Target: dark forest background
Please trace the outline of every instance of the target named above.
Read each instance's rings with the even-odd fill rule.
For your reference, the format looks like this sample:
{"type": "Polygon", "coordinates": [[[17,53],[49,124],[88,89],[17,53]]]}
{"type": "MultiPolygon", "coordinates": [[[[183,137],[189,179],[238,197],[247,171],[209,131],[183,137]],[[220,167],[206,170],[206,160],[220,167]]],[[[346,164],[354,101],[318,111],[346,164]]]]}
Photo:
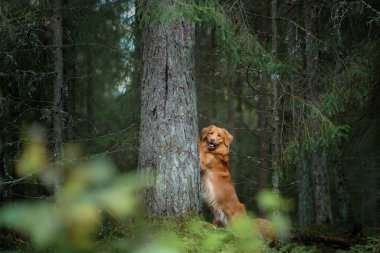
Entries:
{"type": "MultiPolygon", "coordinates": [[[[380,94],[380,2],[375,0],[336,0],[218,1],[188,1],[181,11],[187,19],[195,22],[195,71],[199,129],[212,124],[225,128],[234,136],[231,153],[231,172],[240,199],[250,211],[260,214],[255,197],[260,190],[276,188],[284,197],[294,200],[294,208],[290,215],[293,224],[298,227],[307,227],[313,224],[329,224],[342,227],[359,225],[366,231],[380,231],[380,104],[378,98],[380,94]]],[[[55,189],[31,173],[20,176],[15,168],[22,155],[29,137],[28,132],[31,128],[45,129],[43,139],[50,154],[48,159],[53,167],[58,165],[56,143],[69,143],[80,150],[70,162],[109,156],[120,172],[132,172],[138,168],[141,70],[140,23],[145,11],[140,2],[115,0],[63,1],[62,16],[63,81],[59,89],[61,96],[60,107],[56,107],[55,34],[52,18],[55,14],[52,2],[43,0],[0,1],[0,191],[1,205],[19,200],[50,199],[55,189]],[[62,139],[57,138],[54,121],[58,118],[62,123],[62,139]]]]}

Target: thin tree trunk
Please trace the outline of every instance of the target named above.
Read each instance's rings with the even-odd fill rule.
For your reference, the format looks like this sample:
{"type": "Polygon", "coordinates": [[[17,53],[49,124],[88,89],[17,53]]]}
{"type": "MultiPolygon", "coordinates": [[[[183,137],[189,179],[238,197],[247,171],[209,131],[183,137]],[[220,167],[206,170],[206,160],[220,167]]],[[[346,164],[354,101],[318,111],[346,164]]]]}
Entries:
{"type": "MultiPolygon", "coordinates": [[[[235,88],[236,100],[236,105],[234,108],[234,126],[240,126],[243,121],[243,80],[241,72],[237,72],[232,88],[237,87],[235,88]]],[[[233,182],[238,182],[242,179],[238,176],[242,176],[244,164],[243,158],[242,160],[239,154],[243,153],[242,143],[243,139],[242,129],[240,129],[235,131],[234,138],[234,142],[232,151],[237,153],[235,161],[232,158],[232,164],[236,169],[234,174],[233,172],[233,182]]],[[[238,192],[242,192],[244,185],[239,183],[236,187],[238,192]]]]}
{"type": "Polygon", "coordinates": [[[210,49],[211,54],[208,60],[210,65],[211,65],[210,72],[211,70],[211,84],[212,90],[210,90],[211,94],[209,98],[210,102],[211,113],[210,114],[211,118],[214,123],[218,122],[219,99],[220,95],[219,90],[221,90],[221,86],[219,82],[218,81],[218,64],[217,47],[216,32],[216,28],[211,28],[211,39],[210,37],[211,51],[210,49]]]}
{"type": "Polygon", "coordinates": [[[95,123],[94,120],[94,91],[92,73],[93,73],[92,68],[92,62],[91,64],[92,56],[90,52],[89,52],[87,56],[86,63],[86,76],[87,74],[86,83],[86,111],[88,123],[88,133],[90,136],[93,131],[95,123]]]}
{"type": "MultiPolygon", "coordinates": [[[[280,181],[279,174],[280,170],[279,169],[279,161],[280,151],[279,147],[280,143],[280,132],[279,134],[280,126],[280,121],[278,111],[278,106],[280,102],[279,99],[278,90],[277,86],[278,86],[277,74],[273,74],[271,79],[272,93],[272,119],[273,125],[272,123],[273,130],[272,145],[272,172],[273,170],[272,179],[272,184],[275,192],[279,192],[279,179],[280,181]]],[[[271,0],[272,32],[272,52],[275,57],[277,53],[277,38],[278,34],[277,29],[277,0],[271,0]]]]}
{"type": "Polygon", "coordinates": [[[354,224],[351,203],[351,198],[349,193],[348,184],[348,180],[345,174],[344,168],[343,168],[341,159],[343,155],[343,150],[339,149],[336,156],[336,163],[335,167],[332,171],[333,173],[334,181],[337,197],[337,205],[338,215],[336,219],[334,219],[334,224],[354,224]]]}
{"type": "Polygon", "coordinates": [[[307,33],[305,37],[305,43],[306,49],[305,47],[306,59],[306,72],[308,76],[308,82],[309,94],[313,96],[320,90],[320,84],[319,71],[320,67],[319,58],[319,48],[317,39],[319,31],[318,32],[319,24],[319,12],[318,5],[313,3],[306,3],[305,6],[305,11],[304,18],[305,26],[307,33]]]}
{"type": "MultiPolygon", "coordinates": [[[[65,98],[64,93],[66,90],[64,85],[63,70],[63,62],[62,39],[63,35],[62,18],[62,0],[53,0],[53,9],[52,26],[53,34],[54,56],[54,70],[55,74],[54,87],[54,123],[53,130],[54,152],[54,156],[56,160],[60,159],[64,137],[63,130],[64,132],[64,115],[63,111],[65,98]]],[[[57,162],[57,181],[55,186],[56,190],[59,190],[61,178],[60,164],[57,162]]]]}
{"type": "MultiPolygon", "coordinates": [[[[229,131],[231,135],[235,136],[235,144],[236,142],[236,135],[234,117],[235,119],[235,108],[234,106],[235,102],[235,98],[232,94],[227,97],[228,101],[226,111],[227,109],[227,122],[230,127],[229,131]]],[[[232,87],[234,87],[234,82],[235,82],[232,64],[229,61],[228,66],[228,71],[227,75],[228,83],[228,87],[227,91],[233,93],[232,87]]],[[[230,166],[231,178],[232,176],[234,182],[236,182],[236,174],[237,157],[235,156],[231,153],[230,162],[230,166]]]]}
{"type": "Polygon", "coordinates": [[[182,216],[192,211],[199,212],[201,207],[199,162],[197,146],[197,123],[193,52],[194,36],[194,25],[181,20],[167,26],[158,25],[154,26],[145,26],[142,33],[143,57],[142,93],[141,97],[142,101],[141,116],[139,166],[140,171],[147,174],[153,183],[145,189],[145,203],[148,210],[153,213],[171,216],[182,216]]]}
{"type": "MultiPolygon", "coordinates": [[[[258,158],[260,162],[260,170],[258,170],[258,183],[262,186],[268,185],[268,172],[270,168],[269,154],[270,150],[270,138],[268,130],[268,123],[269,115],[268,111],[269,107],[268,98],[268,93],[270,82],[267,73],[262,73],[260,76],[260,91],[258,95],[257,107],[258,127],[258,158]]],[[[265,46],[267,42],[268,26],[266,19],[260,19],[257,24],[258,35],[259,43],[265,46]]],[[[268,5],[266,1],[261,1],[259,7],[261,16],[266,17],[268,12],[268,5]]]]}
{"type": "Polygon", "coordinates": [[[67,69],[67,73],[68,79],[67,78],[68,84],[68,96],[66,105],[66,109],[69,119],[69,121],[66,127],[66,131],[67,139],[70,140],[74,140],[73,123],[75,117],[76,111],[75,105],[76,101],[76,83],[75,79],[76,73],[76,67],[74,63],[69,65],[67,69]]]}

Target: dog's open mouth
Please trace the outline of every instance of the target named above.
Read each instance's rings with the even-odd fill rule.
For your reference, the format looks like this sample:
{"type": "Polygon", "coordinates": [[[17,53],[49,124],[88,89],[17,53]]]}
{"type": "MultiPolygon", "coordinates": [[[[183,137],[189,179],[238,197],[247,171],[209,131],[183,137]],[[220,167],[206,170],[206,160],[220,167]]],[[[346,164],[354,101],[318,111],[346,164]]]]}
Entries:
{"type": "Polygon", "coordinates": [[[215,149],[216,148],[216,144],[212,142],[209,142],[208,145],[208,149],[215,149]]]}

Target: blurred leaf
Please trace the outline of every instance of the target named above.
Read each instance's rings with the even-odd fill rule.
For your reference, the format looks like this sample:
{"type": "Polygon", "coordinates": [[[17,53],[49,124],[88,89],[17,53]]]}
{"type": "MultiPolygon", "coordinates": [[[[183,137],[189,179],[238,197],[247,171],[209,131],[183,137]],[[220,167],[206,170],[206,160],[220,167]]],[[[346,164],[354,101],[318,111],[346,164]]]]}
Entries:
{"type": "Polygon", "coordinates": [[[288,212],[294,209],[294,205],[292,200],[282,198],[280,194],[276,192],[274,192],[270,190],[263,190],[258,193],[257,197],[257,201],[259,209],[264,212],[268,213],[273,211],[277,211],[288,212]]]}
{"type": "Polygon", "coordinates": [[[248,216],[242,216],[235,219],[231,224],[230,228],[232,232],[236,239],[235,243],[238,248],[244,252],[263,252],[266,248],[266,246],[260,235],[258,230],[254,228],[252,219],[248,216]]]}
{"type": "Polygon", "coordinates": [[[104,159],[95,159],[79,165],[73,168],[69,169],[69,171],[66,182],[64,184],[62,190],[58,199],[62,198],[63,199],[72,198],[77,196],[87,190],[91,187],[99,186],[108,182],[115,176],[116,170],[112,164],[108,161],[104,159]]]}
{"type": "Polygon", "coordinates": [[[93,244],[93,237],[98,229],[101,223],[101,213],[96,204],[90,201],[80,201],[72,204],[68,209],[64,209],[64,207],[60,210],[60,214],[62,225],[66,227],[67,233],[67,241],[63,244],[67,244],[69,243],[71,247],[73,246],[79,249],[90,249],[93,244]]]}
{"type": "Polygon", "coordinates": [[[28,203],[10,204],[2,208],[0,212],[0,223],[7,226],[15,229],[26,235],[30,236],[35,244],[40,247],[45,247],[58,238],[61,228],[59,222],[56,218],[56,212],[52,204],[45,203],[28,203]]]}
{"type": "Polygon", "coordinates": [[[261,210],[265,212],[266,212],[281,208],[280,207],[281,201],[280,196],[279,194],[272,191],[267,190],[263,190],[258,193],[257,198],[258,205],[260,209],[261,210]]]}
{"type": "Polygon", "coordinates": [[[67,163],[71,164],[81,157],[82,153],[79,145],[77,145],[72,143],[68,143],[64,145],[64,148],[62,160],[67,163]]]}
{"type": "Polygon", "coordinates": [[[18,175],[22,177],[27,175],[33,173],[39,172],[45,166],[47,162],[47,154],[45,146],[41,141],[35,140],[33,140],[28,143],[27,143],[24,151],[20,159],[16,164],[16,171],[18,175]]]}
{"type": "Polygon", "coordinates": [[[289,218],[285,216],[280,213],[276,212],[269,217],[269,219],[272,223],[275,229],[279,236],[282,240],[286,240],[290,236],[291,222],[289,218]]]}
{"type": "Polygon", "coordinates": [[[112,184],[112,186],[99,192],[97,196],[100,206],[111,213],[111,215],[115,216],[119,219],[122,219],[134,213],[138,207],[137,190],[140,186],[137,178],[130,175],[126,175],[119,178],[112,184]]]}

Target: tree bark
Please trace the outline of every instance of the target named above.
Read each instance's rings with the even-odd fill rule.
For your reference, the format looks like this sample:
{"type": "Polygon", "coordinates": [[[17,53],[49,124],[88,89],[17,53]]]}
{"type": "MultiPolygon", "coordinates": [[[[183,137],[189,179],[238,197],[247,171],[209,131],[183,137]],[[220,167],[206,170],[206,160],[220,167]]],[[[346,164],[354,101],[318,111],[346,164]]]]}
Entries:
{"type": "Polygon", "coordinates": [[[355,223],[354,222],[352,209],[351,202],[351,198],[349,193],[348,180],[341,161],[343,154],[342,148],[339,148],[336,152],[336,159],[335,168],[332,170],[333,174],[334,181],[337,199],[336,208],[338,210],[338,214],[334,221],[335,224],[342,224],[346,225],[355,223]]]}
{"type": "Polygon", "coordinates": [[[310,95],[314,95],[320,91],[320,84],[319,71],[320,67],[319,58],[319,48],[317,39],[319,30],[319,11],[318,4],[313,2],[309,3],[306,3],[305,6],[304,20],[307,33],[305,37],[306,67],[306,72],[308,76],[308,86],[310,95]]]}
{"type": "Polygon", "coordinates": [[[300,159],[297,163],[296,172],[297,170],[298,192],[298,223],[299,227],[304,228],[314,223],[314,218],[315,216],[313,202],[313,193],[312,182],[309,165],[308,159],[305,155],[301,155],[300,159]]]}
{"type": "Polygon", "coordinates": [[[68,85],[68,96],[66,106],[66,111],[68,115],[69,119],[67,124],[66,127],[66,136],[67,140],[73,140],[74,138],[74,132],[73,125],[74,119],[76,115],[76,109],[75,105],[76,101],[76,83],[75,79],[76,73],[76,65],[73,63],[67,67],[68,85]]]}
{"type": "MultiPolygon", "coordinates": [[[[310,158],[306,152],[301,152],[298,162],[296,161],[295,165],[298,187],[297,193],[298,195],[298,226],[302,228],[306,228],[315,222],[315,218],[313,196],[313,188],[310,164],[310,158]]],[[[302,66],[304,55],[304,51],[301,51],[301,40],[298,35],[299,31],[297,26],[295,24],[302,24],[302,15],[303,7],[298,0],[292,2],[293,4],[290,8],[288,15],[288,18],[293,22],[288,22],[286,38],[287,46],[287,55],[288,61],[294,64],[302,66]]],[[[298,136],[301,127],[302,117],[304,113],[303,109],[294,105],[292,111],[292,136],[298,136]]],[[[293,75],[290,79],[288,84],[292,94],[296,94],[300,91],[301,97],[300,87],[302,87],[301,78],[293,75]]],[[[295,105],[294,97],[289,98],[292,100],[295,105]]]]}
{"type": "Polygon", "coordinates": [[[314,189],[314,205],[316,217],[316,222],[319,224],[329,224],[332,222],[331,201],[330,202],[329,180],[327,172],[327,166],[326,155],[325,151],[320,148],[312,154],[312,174],[314,189]]]}
{"type": "MultiPolygon", "coordinates": [[[[269,154],[270,142],[270,138],[268,130],[268,123],[269,115],[268,111],[269,107],[268,98],[268,93],[270,82],[267,72],[260,75],[260,91],[257,103],[258,131],[258,158],[260,162],[260,170],[258,170],[258,181],[261,186],[265,186],[268,185],[268,172],[270,168],[269,154]]],[[[264,20],[258,23],[259,41],[263,46],[265,46],[267,39],[265,35],[268,33],[267,23],[264,20]]],[[[262,1],[260,5],[262,16],[267,16],[267,9],[268,7],[265,1],[262,1]]]]}
{"type": "MultiPolygon", "coordinates": [[[[94,114],[94,91],[92,73],[93,73],[92,68],[92,55],[89,51],[87,56],[86,63],[86,76],[87,74],[86,83],[86,111],[88,123],[88,133],[91,138],[91,134],[93,131],[95,123],[94,120],[95,119],[94,114]]],[[[89,145],[91,145],[90,142],[89,145]]]]}
{"type": "MultiPolygon", "coordinates": [[[[280,121],[278,111],[278,107],[280,100],[278,93],[277,85],[278,85],[277,75],[275,72],[271,79],[272,97],[272,125],[273,129],[272,142],[272,184],[275,192],[279,192],[280,170],[279,164],[280,150],[279,146],[280,144],[280,121]]],[[[272,25],[271,23],[272,31],[272,52],[275,57],[277,54],[277,50],[278,46],[277,39],[278,34],[277,29],[277,0],[272,0],[271,3],[272,25]]]]}
{"type": "MultiPolygon", "coordinates": [[[[322,91],[322,86],[320,80],[320,68],[318,39],[319,21],[319,2],[314,2],[305,4],[305,27],[308,32],[305,37],[305,41],[306,47],[305,51],[306,55],[306,72],[308,76],[308,80],[307,83],[310,90],[309,95],[309,99],[314,100],[318,98],[322,91]]],[[[326,153],[325,147],[319,146],[316,151],[311,153],[312,173],[314,193],[314,205],[316,217],[316,222],[320,224],[331,223],[332,221],[331,202],[330,198],[329,181],[327,170],[326,153]]],[[[315,132],[313,136],[318,136],[319,132],[315,132]]]]}
{"type": "Polygon", "coordinates": [[[147,175],[151,181],[151,185],[144,191],[146,208],[152,213],[171,216],[183,216],[192,211],[199,212],[201,207],[199,161],[197,143],[197,123],[193,52],[194,36],[194,25],[181,19],[168,26],[156,25],[146,25],[142,32],[142,52],[143,66],[141,100],[142,98],[140,137],[139,170],[147,175]]]}
{"type": "MultiPolygon", "coordinates": [[[[65,99],[64,91],[68,92],[64,85],[63,68],[63,62],[62,39],[63,35],[62,18],[62,0],[53,0],[53,8],[52,25],[53,35],[54,57],[54,70],[55,74],[54,85],[54,98],[53,102],[54,106],[54,123],[53,130],[54,152],[54,156],[56,160],[60,159],[63,144],[64,136],[63,132],[64,130],[64,115],[63,111],[65,99]]],[[[57,191],[60,186],[60,180],[61,174],[60,168],[56,168],[58,169],[57,174],[57,181],[55,187],[57,191]]],[[[60,167],[59,162],[56,167],[60,167]]]]}

